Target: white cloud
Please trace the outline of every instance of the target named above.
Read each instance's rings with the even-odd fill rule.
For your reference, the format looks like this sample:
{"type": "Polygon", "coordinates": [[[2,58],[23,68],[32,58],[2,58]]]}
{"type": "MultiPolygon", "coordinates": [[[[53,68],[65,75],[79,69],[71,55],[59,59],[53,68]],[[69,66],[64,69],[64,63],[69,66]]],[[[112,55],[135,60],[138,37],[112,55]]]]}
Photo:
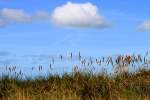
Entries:
{"type": "Polygon", "coordinates": [[[31,22],[31,17],[26,13],[22,10],[18,9],[11,9],[5,8],[1,10],[1,17],[2,17],[6,20],[12,22],[18,22],[23,23],[27,23],[31,22]]]}
{"type": "Polygon", "coordinates": [[[150,21],[145,21],[139,26],[138,31],[144,32],[149,31],[150,31],[150,21]]]}
{"type": "Polygon", "coordinates": [[[88,2],[88,3],[81,4],[69,2],[66,4],[55,8],[55,9],[52,14],[52,22],[57,25],[71,27],[91,27],[104,28],[109,26],[108,22],[105,20],[101,14],[99,14],[98,8],[94,5],[88,2]]]}

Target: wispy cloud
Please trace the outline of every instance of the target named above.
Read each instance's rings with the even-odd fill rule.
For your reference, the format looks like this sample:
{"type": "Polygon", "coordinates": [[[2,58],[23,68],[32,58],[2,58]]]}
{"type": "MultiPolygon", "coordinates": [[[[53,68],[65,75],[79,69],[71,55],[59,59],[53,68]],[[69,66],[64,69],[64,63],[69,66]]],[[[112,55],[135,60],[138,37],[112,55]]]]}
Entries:
{"type": "Polygon", "coordinates": [[[50,20],[51,14],[45,11],[39,10],[40,11],[36,11],[34,15],[32,16],[32,20],[39,20],[44,21],[42,20],[49,21],[50,20]]]}
{"type": "Polygon", "coordinates": [[[146,21],[145,21],[138,27],[138,31],[143,32],[150,31],[150,21],[148,20],[146,21]]]}
{"type": "Polygon", "coordinates": [[[4,51],[0,51],[0,65],[4,65],[11,64],[13,62],[15,62],[15,58],[13,57],[11,56],[13,56],[10,52],[4,51]]]}
{"type": "Polygon", "coordinates": [[[4,27],[9,23],[7,21],[1,18],[0,19],[0,27],[4,27]]]}
{"type": "Polygon", "coordinates": [[[0,51],[0,57],[3,56],[10,56],[10,53],[5,51],[0,51]]]}
{"type": "Polygon", "coordinates": [[[50,14],[48,12],[44,11],[37,11],[32,14],[30,14],[21,9],[16,9],[4,8],[0,10],[0,27],[3,27],[8,25],[12,23],[29,23],[27,24],[37,21],[43,21],[47,20],[45,21],[50,21],[50,14]]]}
{"type": "Polygon", "coordinates": [[[6,20],[11,22],[15,22],[26,23],[31,22],[31,16],[30,16],[22,10],[15,9],[11,9],[5,8],[1,10],[1,17],[6,20]]]}
{"type": "Polygon", "coordinates": [[[88,3],[79,4],[77,3],[68,2],[67,4],[60,6],[56,7],[52,14],[52,20],[54,24],[62,26],[71,27],[89,27],[104,28],[109,27],[109,24],[99,12],[97,6],[94,5],[88,2],[88,3]]]}

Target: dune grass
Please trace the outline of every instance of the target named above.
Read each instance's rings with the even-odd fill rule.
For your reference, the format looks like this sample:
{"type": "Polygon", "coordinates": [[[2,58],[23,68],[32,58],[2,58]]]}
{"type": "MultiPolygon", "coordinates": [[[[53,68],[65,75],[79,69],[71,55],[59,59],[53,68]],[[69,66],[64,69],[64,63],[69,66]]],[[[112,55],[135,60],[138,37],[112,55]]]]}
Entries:
{"type": "Polygon", "coordinates": [[[50,75],[47,77],[42,77],[32,80],[28,79],[24,80],[22,80],[15,78],[13,79],[6,76],[1,79],[0,82],[0,99],[3,100],[144,100],[149,100],[150,98],[150,70],[140,70],[135,73],[124,73],[116,75],[117,76],[112,77],[108,75],[97,74],[95,75],[91,73],[85,72],[74,72],[71,74],[67,74],[67,73],[62,76],[56,75],[50,75]]]}
{"type": "MultiPolygon", "coordinates": [[[[81,70],[75,67],[75,68],[72,73],[64,73],[63,75],[51,74],[45,77],[38,77],[33,79],[29,78],[23,79],[20,77],[11,77],[6,75],[1,77],[0,80],[0,100],[150,100],[150,65],[150,61],[144,57],[142,59],[142,57],[138,55],[139,56],[118,56],[113,62],[110,57],[106,60],[103,59],[98,61],[96,58],[96,64],[97,62],[99,66],[102,62],[109,64],[112,64],[112,66],[115,66],[116,71],[117,72],[113,74],[103,73],[94,73],[92,70],[94,69],[88,70],[81,70]],[[126,66],[130,66],[135,67],[134,65],[138,66],[138,70],[135,70],[131,72],[125,70],[126,66]],[[138,63],[141,62],[141,64],[138,63]],[[145,67],[142,66],[147,66],[145,67]]],[[[91,66],[93,62],[94,61],[91,61],[91,66]]],[[[85,63],[82,64],[86,65],[85,63]]]]}

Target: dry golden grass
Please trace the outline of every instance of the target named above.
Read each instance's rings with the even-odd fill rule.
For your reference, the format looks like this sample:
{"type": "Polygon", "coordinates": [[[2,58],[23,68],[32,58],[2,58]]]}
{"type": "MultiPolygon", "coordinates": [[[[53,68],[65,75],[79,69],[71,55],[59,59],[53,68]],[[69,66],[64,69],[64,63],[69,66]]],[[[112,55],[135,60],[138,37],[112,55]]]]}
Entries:
{"type": "Polygon", "coordinates": [[[93,75],[89,73],[74,72],[76,73],[70,75],[66,74],[65,73],[62,77],[57,75],[53,75],[46,78],[42,78],[33,80],[28,80],[10,79],[7,77],[3,78],[0,82],[0,98],[3,100],[102,100],[132,100],[149,100],[150,98],[150,71],[142,70],[137,73],[138,74],[133,74],[127,73],[121,74],[114,77],[110,77],[106,75],[93,75]]]}
{"type": "MultiPolygon", "coordinates": [[[[50,75],[46,77],[41,77],[34,79],[27,79],[23,80],[17,77],[11,78],[8,76],[3,76],[0,80],[0,100],[150,100],[150,68],[149,64],[150,64],[149,60],[138,55],[139,56],[119,56],[115,59],[115,63],[114,60],[113,62],[111,57],[110,57],[106,60],[105,59],[101,60],[96,59],[96,62],[99,64],[106,61],[106,63],[117,67],[116,69],[117,73],[116,74],[112,74],[110,75],[106,73],[93,73],[92,69],[90,70],[82,71],[76,67],[75,68],[73,72],[69,74],[65,72],[62,76],[58,75],[50,75]],[[132,72],[132,73],[124,70],[124,67],[133,65],[133,64],[141,62],[141,69],[139,66],[139,70],[132,72]],[[145,66],[146,64],[146,69],[143,65],[145,66]]],[[[91,64],[93,63],[91,60],[91,64]]],[[[83,63],[86,65],[84,62],[83,63]]]]}

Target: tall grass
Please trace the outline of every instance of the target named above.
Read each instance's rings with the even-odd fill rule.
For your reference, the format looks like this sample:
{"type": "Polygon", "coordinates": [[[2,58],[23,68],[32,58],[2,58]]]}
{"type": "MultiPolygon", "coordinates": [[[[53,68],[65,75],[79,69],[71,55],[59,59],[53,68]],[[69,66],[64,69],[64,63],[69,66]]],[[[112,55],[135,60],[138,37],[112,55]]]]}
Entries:
{"type": "MultiPolygon", "coordinates": [[[[2,76],[0,80],[0,99],[3,100],[150,100],[150,67],[149,65],[150,63],[146,55],[143,57],[139,55],[132,55],[118,56],[114,59],[111,58],[111,57],[99,59],[95,59],[95,62],[99,65],[105,62],[107,66],[112,65],[114,68],[114,72],[112,73],[103,72],[99,71],[95,72],[93,68],[88,67],[89,68],[87,71],[87,66],[88,66],[94,62],[93,60],[88,62],[81,58],[80,54],[80,59],[83,64],[85,68],[81,69],[80,67],[76,66],[75,66],[73,71],[71,72],[73,73],[64,73],[63,75],[51,74],[45,77],[39,77],[32,79],[29,78],[23,79],[22,78],[17,76],[11,77],[8,75],[2,76]],[[134,71],[129,71],[129,69],[132,69],[135,68],[134,71]]],[[[39,69],[42,70],[42,66],[40,66],[39,69]]]]}

